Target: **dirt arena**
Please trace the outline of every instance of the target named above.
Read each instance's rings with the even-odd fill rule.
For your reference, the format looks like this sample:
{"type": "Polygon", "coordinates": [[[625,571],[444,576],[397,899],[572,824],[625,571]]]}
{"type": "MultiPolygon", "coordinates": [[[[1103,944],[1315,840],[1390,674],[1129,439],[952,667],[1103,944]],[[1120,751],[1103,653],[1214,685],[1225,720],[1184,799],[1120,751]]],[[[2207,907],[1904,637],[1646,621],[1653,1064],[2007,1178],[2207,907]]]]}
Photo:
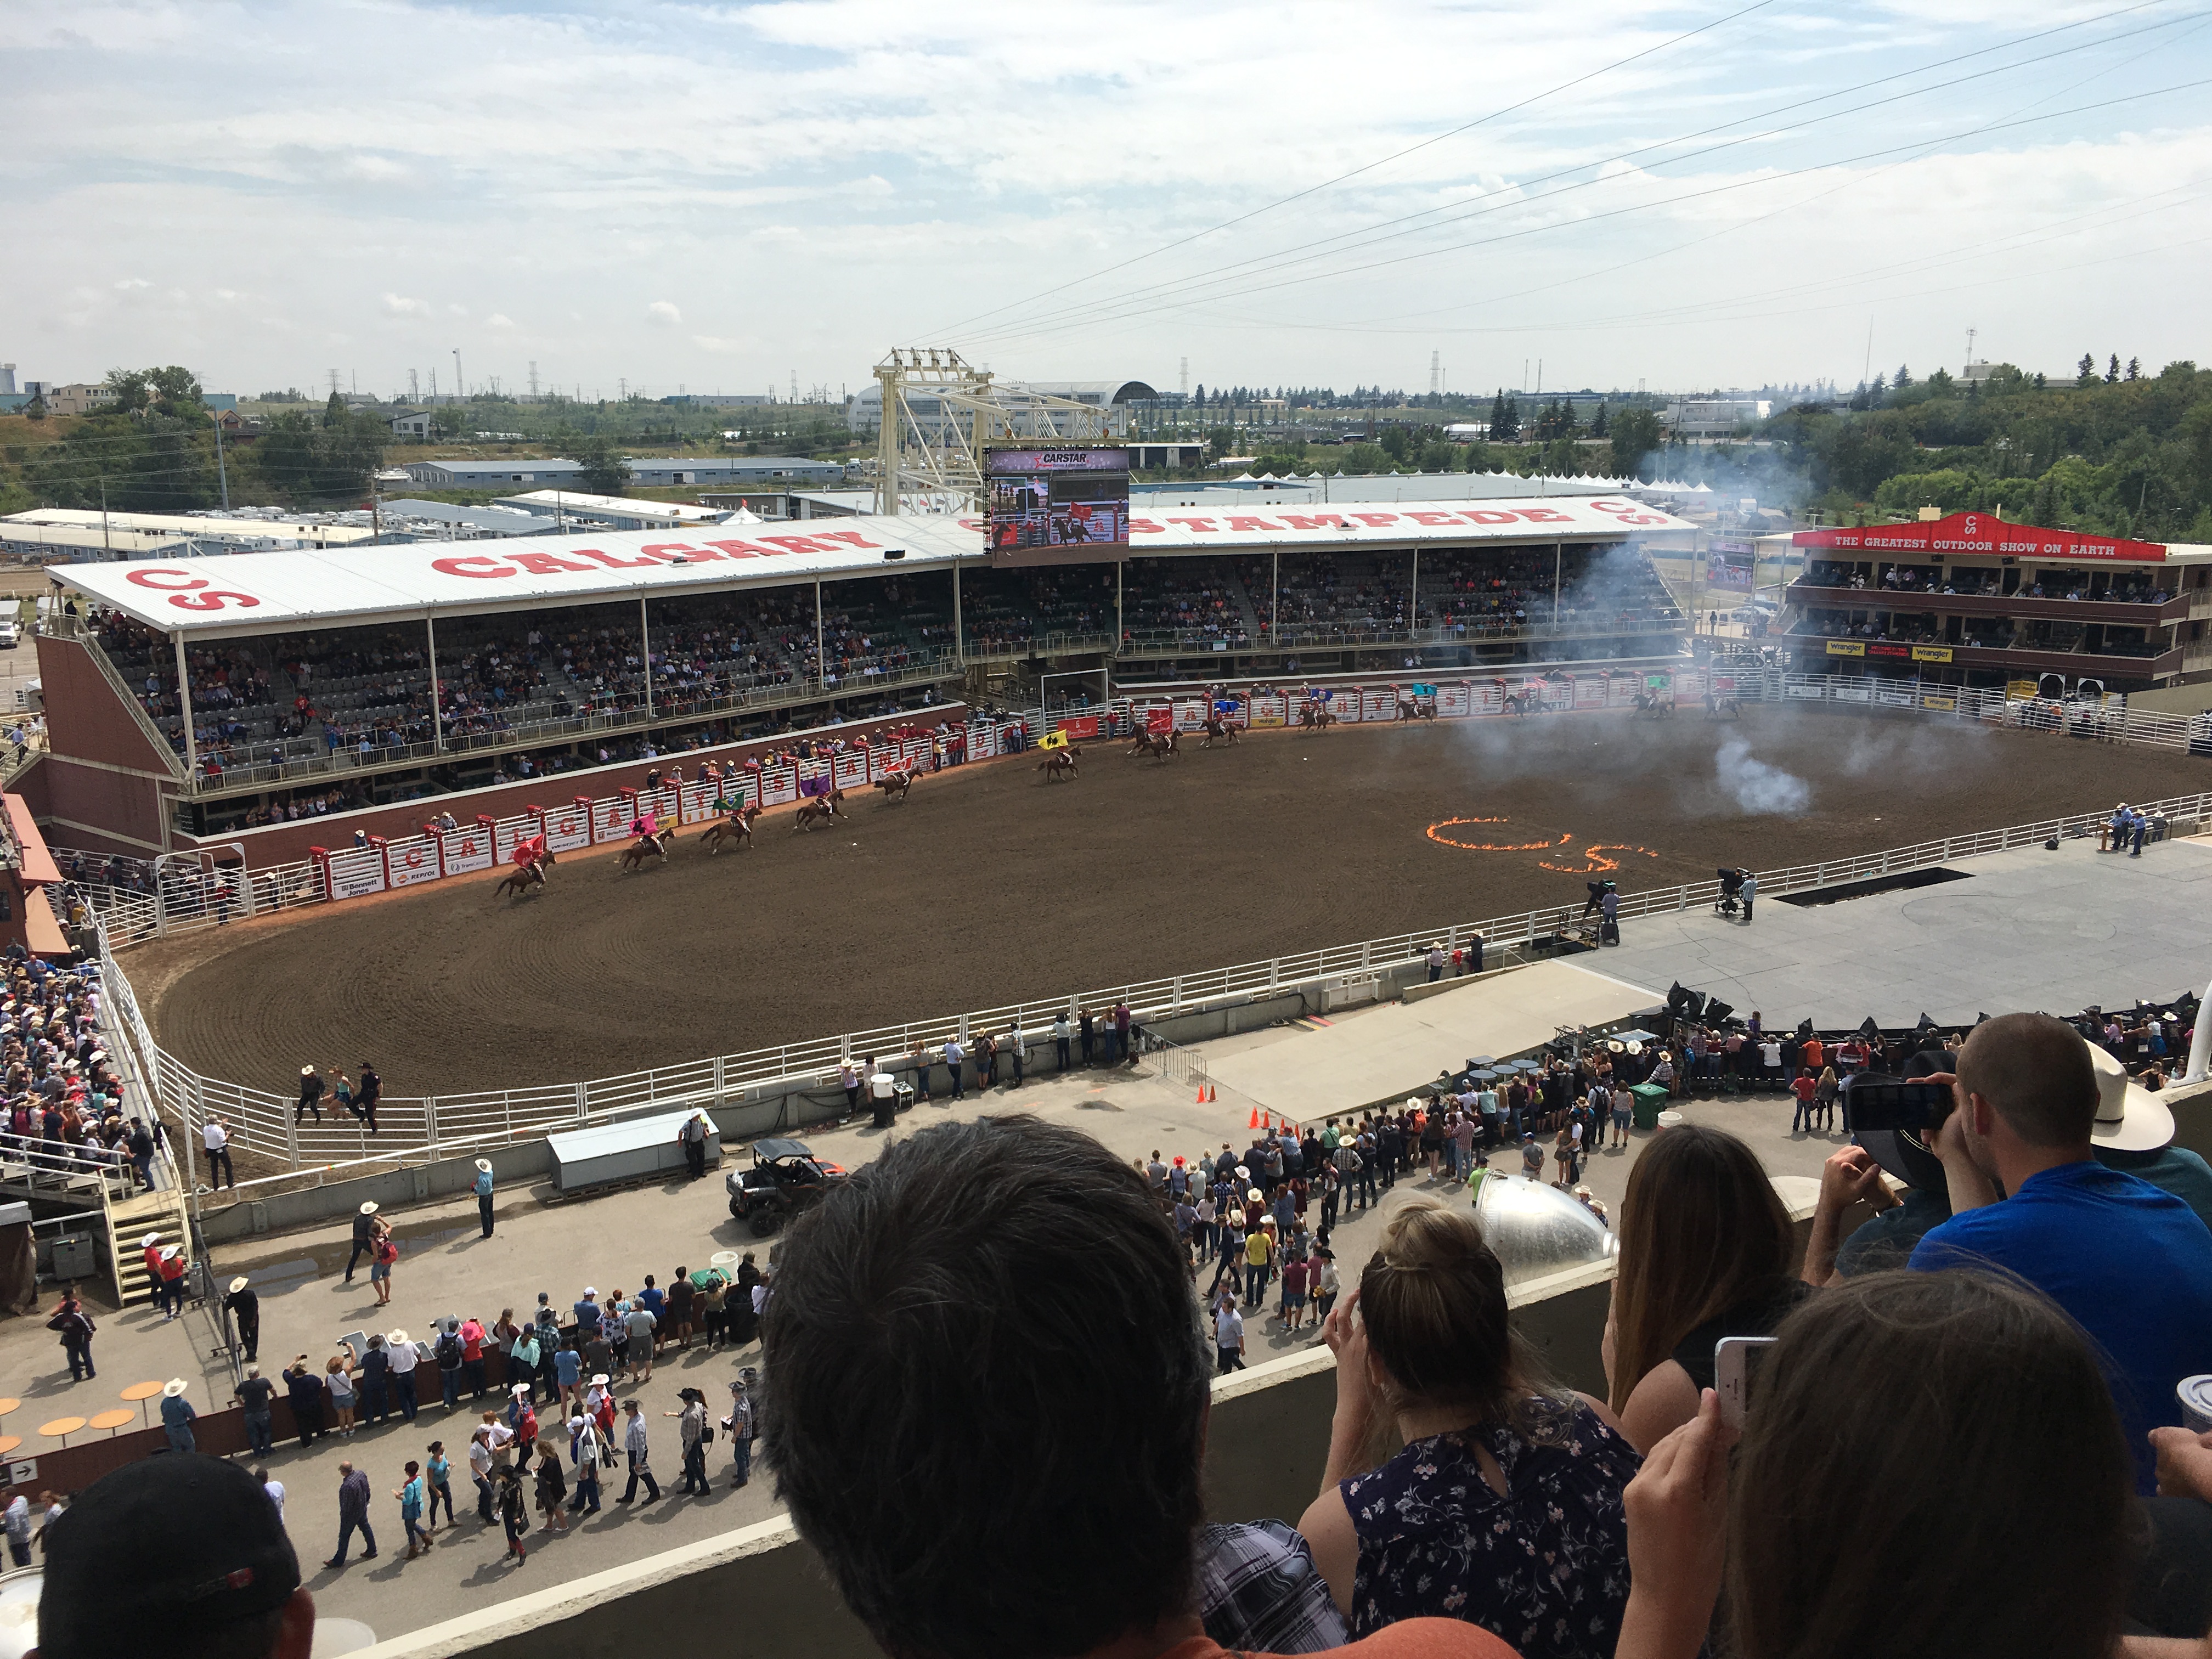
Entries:
{"type": "Polygon", "coordinates": [[[922,781],[902,805],[856,797],[848,823],[794,836],[787,813],[763,820],[753,850],[708,858],[687,831],[666,865],[618,875],[614,848],[565,857],[547,890],[521,902],[491,899],[492,874],[141,946],[125,959],[167,1047],[205,1073],[288,1093],[301,1066],[376,1063],[396,1096],[566,1081],[975,1007],[1066,994],[1582,899],[1595,842],[1625,891],[1709,878],[1721,864],[1771,868],[2212,787],[2212,766],[2171,752],[1923,722],[1909,716],[1757,707],[1735,723],[1639,721],[1615,714],[1261,736],[1165,763],[1124,759],[1121,744],[1085,752],[1079,781],[1047,783],[1024,761],[994,762],[922,781]]]}

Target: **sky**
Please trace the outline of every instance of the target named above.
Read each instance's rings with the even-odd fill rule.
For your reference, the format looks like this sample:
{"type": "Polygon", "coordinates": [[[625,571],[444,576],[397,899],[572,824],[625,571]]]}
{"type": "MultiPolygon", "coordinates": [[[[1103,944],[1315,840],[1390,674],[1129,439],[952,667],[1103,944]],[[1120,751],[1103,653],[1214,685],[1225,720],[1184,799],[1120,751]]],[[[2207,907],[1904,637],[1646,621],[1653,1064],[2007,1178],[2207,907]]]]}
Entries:
{"type": "Polygon", "coordinates": [[[858,391],[891,346],[951,346],[1003,377],[1238,385],[1450,388],[1695,390],[1960,368],[1968,355],[2067,374],[2081,356],[2206,360],[2203,276],[2212,237],[2212,0],[2048,4],[2032,0],[1709,0],[1709,4],[1132,0],[917,5],[878,0],[602,5],[397,0],[80,0],[0,7],[1,358],[53,382],[176,361],[215,390],[409,391],[467,386],[569,393],[858,391]]]}

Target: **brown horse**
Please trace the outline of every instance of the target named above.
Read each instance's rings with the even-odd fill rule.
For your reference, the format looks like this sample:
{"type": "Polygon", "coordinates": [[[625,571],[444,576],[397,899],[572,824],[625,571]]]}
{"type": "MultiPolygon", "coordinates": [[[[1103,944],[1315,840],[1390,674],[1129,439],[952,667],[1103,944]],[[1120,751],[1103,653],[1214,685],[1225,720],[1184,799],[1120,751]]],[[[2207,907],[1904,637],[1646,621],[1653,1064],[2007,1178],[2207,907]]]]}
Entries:
{"type": "Polygon", "coordinates": [[[668,848],[674,839],[675,829],[672,825],[649,836],[641,835],[631,842],[620,856],[618,872],[626,872],[641,866],[647,856],[657,855],[664,863],[667,861],[668,848]]]}
{"type": "Polygon", "coordinates": [[[1135,734],[1132,749],[1128,752],[1127,758],[1134,758],[1148,754],[1161,762],[1180,754],[1176,733],[1170,731],[1164,733],[1140,732],[1135,734]]]}
{"type": "Polygon", "coordinates": [[[838,810],[843,799],[842,789],[834,789],[825,795],[810,798],[802,801],[795,816],[793,829],[794,832],[803,830],[811,831],[817,821],[827,823],[843,815],[838,810]]]}
{"type": "Polygon", "coordinates": [[[874,781],[872,787],[882,793],[886,805],[894,799],[904,801],[914,781],[914,775],[909,770],[890,774],[874,781]]]}
{"type": "Polygon", "coordinates": [[[1433,720],[1437,717],[1433,703],[1425,708],[1419,699],[1401,699],[1398,705],[1398,720],[1402,722],[1425,720],[1433,720]]]}
{"type": "Polygon", "coordinates": [[[1078,775],[1077,760],[1082,751],[1079,745],[1048,751],[1044,759],[1036,763],[1035,769],[1045,774],[1045,781],[1049,782],[1065,776],[1073,780],[1078,775]]]}
{"type": "Polygon", "coordinates": [[[1328,726],[1340,722],[1340,718],[1322,707],[1308,706],[1301,709],[1299,715],[1300,728],[1318,731],[1325,730],[1328,726]]]}
{"type": "Polygon", "coordinates": [[[1635,713],[1638,715],[1648,715],[1654,718],[1671,719],[1675,712],[1675,706],[1671,696],[1662,696],[1656,692],[1638,694],[1634,700],[1635,713]]]}
{"type": "Polygon", "coordinates": [[[741,842],[749,849],[752,844],[751,824],[764,810],[758,803],[752,803],[737,809],[726,818],[712,823],[702,834],[701,839],[711,856],[718,854],[720,847],[725,840],[741,842]]]}
{"type": "Polygon", "coordinates": [[[1201,748],[1211,749],[1218,738],[1224,740],[1227,746],[1235,747],[1239,739],[1238,729],[1236,725],[1217,715],[1207,719],[1204,726],[1204,736],[1200,744],[1201,748]]]}
{"type": "Polygon", "coordinates": [[[1708,691],[1704,700],[1709,720],[1717,720],[1724,714],[1730,719],[1740,719],[1740,708],[1735,696],[1708,691]]]}
{"type": "Polygon", "coordinates": [[[1504,711],[1517,717],[1526,717],[1534,711],[1538,702],[1538,693],[1532,689],[1518,694],[1507,696],[1504,702],[1504,711]]]}
{"type": "Polygon", "coordinates": [[[494,887],[495,899],[511,895],[519,897],[545,887],[546,882],[542,866],[534,862],[511,867],[494,887]]]}

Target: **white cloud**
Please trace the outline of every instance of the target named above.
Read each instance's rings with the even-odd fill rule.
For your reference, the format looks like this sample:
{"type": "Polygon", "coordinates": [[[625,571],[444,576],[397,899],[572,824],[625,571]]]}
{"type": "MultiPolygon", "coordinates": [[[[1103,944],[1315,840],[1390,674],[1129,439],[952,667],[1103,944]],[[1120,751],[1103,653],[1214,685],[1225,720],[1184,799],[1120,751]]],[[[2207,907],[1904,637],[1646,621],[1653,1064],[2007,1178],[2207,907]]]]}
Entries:
{"type": "Polygon", "coordinates": [[[704,353],[717,356],[734,356],[754,350],[757,343],[750,338],[735,338],[693,334],[691,343],[704,353]]]}
{"type": "Polygon", "coordinates": [[[134,277],[126,277],[115,282],[112,286],[116,290],[125,292],[149,289],[152,284],[146,279],[134,277]]]}
{"type": "Polygon", "coordinates": [[[428,316],[431,307],[421,300],[402,296],[395,293],[387,292],[383,296],[383,307],[387,314],[394,316],[428,316]]]}
{"type": "Polygon", "coordinates": [[[654,301],[646,307],[645,319],[653,325],[664,327],[680,326],[683,320],[682,314],[677,305],[666,301],[654,301]]]}
{"type": "Polygon", "coordinates": [[[514,329],[516,325],[511,319],[503,314],[494,313],[486,320],[486,325],[490,328],[502,331],[514,329]]]}

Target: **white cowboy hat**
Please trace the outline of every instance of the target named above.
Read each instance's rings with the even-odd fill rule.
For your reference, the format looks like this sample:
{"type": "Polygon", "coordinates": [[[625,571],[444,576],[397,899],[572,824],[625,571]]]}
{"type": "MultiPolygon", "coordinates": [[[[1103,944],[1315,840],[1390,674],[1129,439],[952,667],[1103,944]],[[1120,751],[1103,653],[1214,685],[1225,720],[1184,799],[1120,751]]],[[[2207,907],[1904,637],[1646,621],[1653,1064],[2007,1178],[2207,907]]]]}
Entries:
{"type": "Polygon", "coordinates": [[[151,1232],[141,1239],[141,1249],[153,1247],[160,1243],[161,1235],[157,1232],[151,1232]]]}
{"type": "Polygon", "coordinates": [[[365,1216],[372,1216],[378,1212],[379,1206],[374,1200],[365,1200],[359,1207],[359,1213],[365,1216]]]}
{"type": "Polygon", "coordinates": [[[1404,1103],[1404,1109],[1410,1111],[1421,1109],[1425,1103],[1419,1097],[1413,1097],[1407,1098],[1404,1103]]]}
{"type": "Polygon", "coordinates": [[[1258,1188],[1255,1188],[1248,1190],[1248,1201],[1260,1201],[1263,1195],[1258,1188]]]}
{"type": "Polygon", "coordinates": [[[165,1261],[173,1259],[179,1255],[179,1247],[173,1245],[163,1246],[159,1252],[159,1259],[165,1261]]]}
{"type": "Polygon", "coordinates": [[[475,1167],[481,1172],[490,1173],[493,1166],[488,1158],[477,1158],[475,1162],[475,1167]]]}
{"type": "Polygon", "coordinates": [[[301,1076],[305,1077],[310,1077],[315,1075],[315,1068],[312,1066],[306,1066],[301,1068],[301,1076]]]}
{"type": "Polygon", "coordinates": [[[2130,1080],[2123,1065],[2101,1047],[2092,1044],[2090,1050],[2099,1089],[2099,1100],[2092,1139],[2099,1146],[2122,1152],[2153,1152],[2171,1144],[2176,1132],[2173,1115],[2159,1097],[2130,1080]]]}
{"type": "Polygon", "coordinates": [[[248,1285],[249,1280],[246,1276],[240,1275],[233,1279],[228,1284],[228,1290],[234,1293],[244,1291],[248,1285]]]}
{"type": "Polygon", "coordinates": [[[589,1386],[595,1388],[604,1388],[609,1384],[610,1379],[606,1373],[595,1374],[591,1379],[589,1386]]]}
{"type": "Polygon", "coordinates": [[[179,1397],[186,1392],[188,1386],[187,1380],[181,1378],[174,1378],[167,1382],[162,1389],[162,1394],[165,1398],[173,1398],[179,1397]]]}
{"type": "Polygon", "coordinates": [[[387,1334],[386,1340],[388,1344],[393,1345],[411,1344],[411,1339],[404,1328],[396,1328],[387,1334]]]}
{"type": "Polygon", "coordinates": [[[532,1389],[531,1383],[517,1382],[511,1387],[510,1391],[511,1395],[526,1395],[532,1393],[532,1389]]]}

